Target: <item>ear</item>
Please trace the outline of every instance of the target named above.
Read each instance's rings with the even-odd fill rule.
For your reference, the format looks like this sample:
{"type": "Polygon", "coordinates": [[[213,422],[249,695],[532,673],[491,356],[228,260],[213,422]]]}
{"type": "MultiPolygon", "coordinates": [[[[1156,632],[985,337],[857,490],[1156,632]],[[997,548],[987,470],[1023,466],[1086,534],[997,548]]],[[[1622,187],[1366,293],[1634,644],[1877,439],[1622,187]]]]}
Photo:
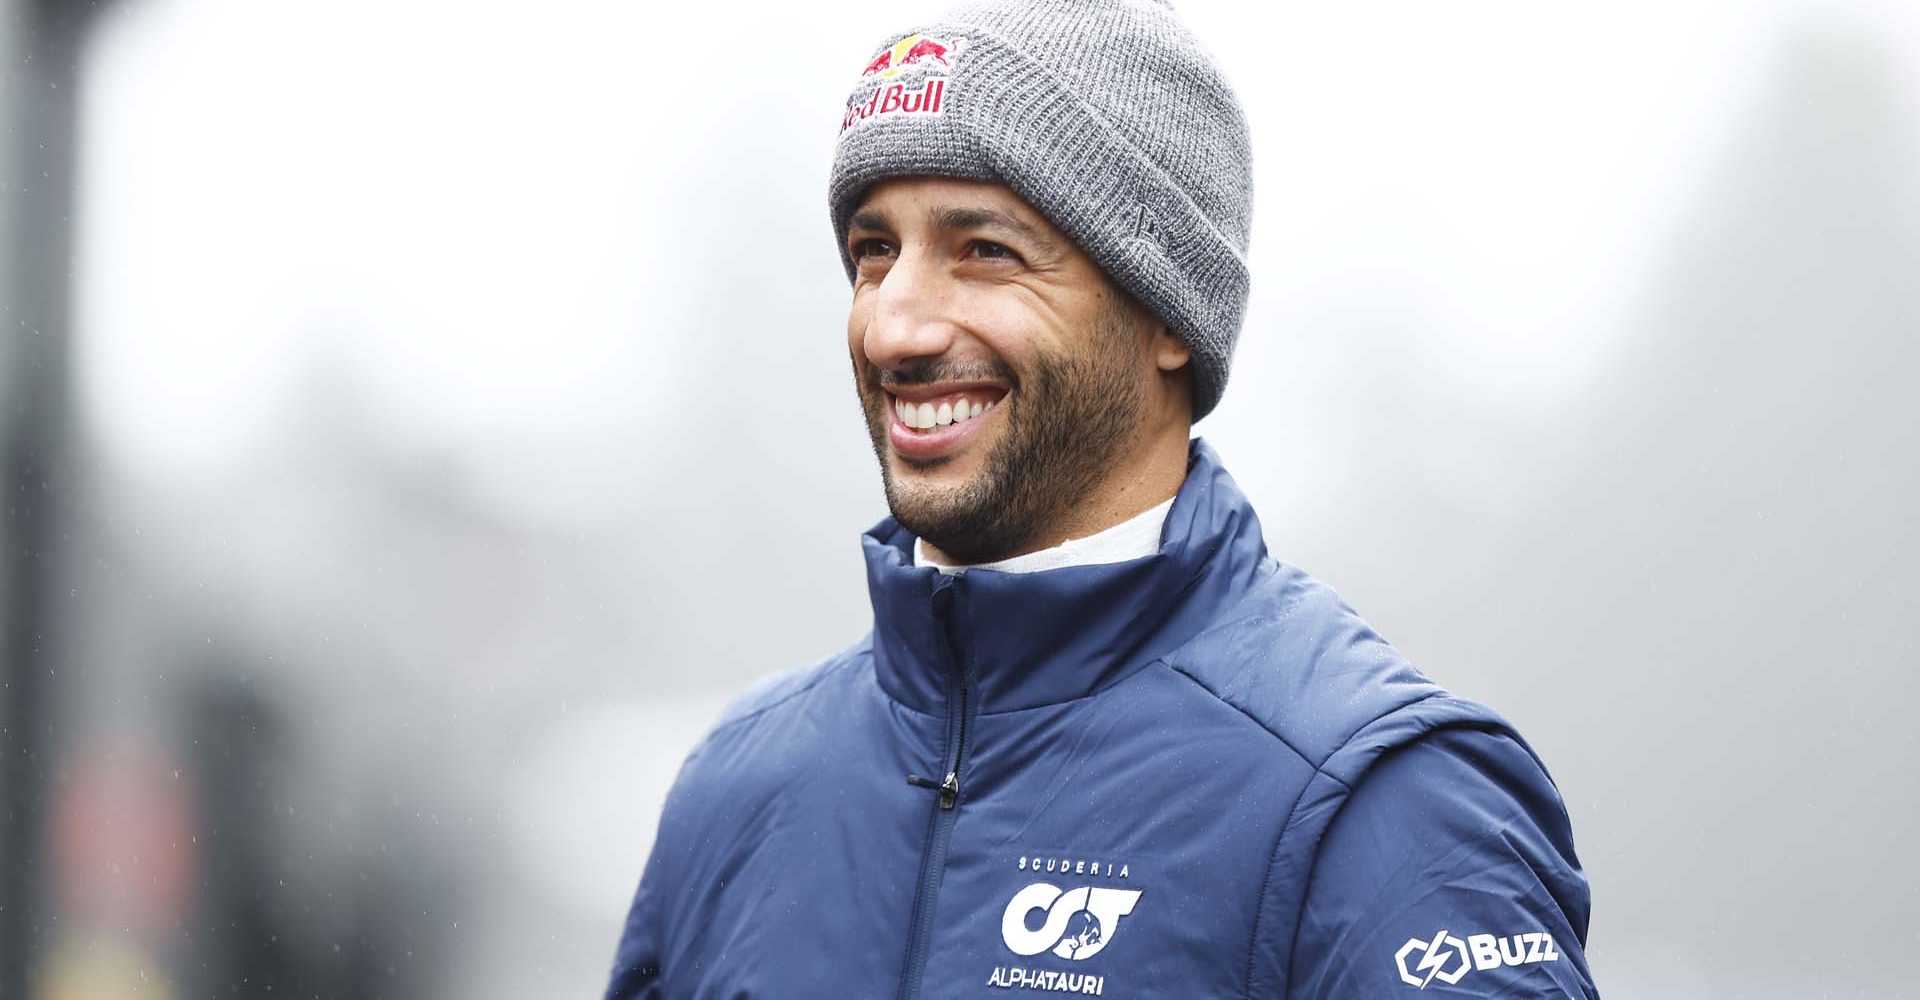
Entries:
{"type": "Polygon", "coordinates": [[[1164,372],[1174,372],[1190,363],[1191,353],[1190,349],[1184,340],[1171,332],[1164,323],[1157,323],[1151,336],[1150,351],[1159,369],[1164,372]]]}

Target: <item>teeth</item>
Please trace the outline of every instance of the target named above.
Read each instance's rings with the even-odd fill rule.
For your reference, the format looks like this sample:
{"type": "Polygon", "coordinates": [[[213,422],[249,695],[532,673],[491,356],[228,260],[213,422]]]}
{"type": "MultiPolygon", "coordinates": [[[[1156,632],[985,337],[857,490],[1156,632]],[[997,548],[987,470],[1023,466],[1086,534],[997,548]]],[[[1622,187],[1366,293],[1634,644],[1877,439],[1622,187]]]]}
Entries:
{"type": "Polygon", "coordinates": [[[976,418],[993,409],[997,402],[984,403],[977,400],[970,402],[964,399],[943,401],[936,407],[931,403],[914,403],[896,398],[894,402],[894,409],[899,420],[910,428],[924,430],[976,418]]]}

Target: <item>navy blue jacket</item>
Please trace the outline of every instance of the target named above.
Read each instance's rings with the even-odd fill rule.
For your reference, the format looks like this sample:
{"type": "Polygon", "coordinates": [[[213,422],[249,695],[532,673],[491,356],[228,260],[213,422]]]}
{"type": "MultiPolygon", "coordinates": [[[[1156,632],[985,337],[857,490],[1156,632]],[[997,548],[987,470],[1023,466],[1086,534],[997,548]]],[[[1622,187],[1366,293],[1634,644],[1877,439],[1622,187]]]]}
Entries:
{"type": "Polygon", "coordinates": [[[818,664],[765,681],[738,699],[688,758],[671,793],[618,950],[607,998],[1012,998],[1043,992],[1133,998],[1595,997],[1584,955],[1589,895],[1560,795],[1528,745],[1492,710],[1449,694],[1415,670],[1326,586],[1267,555],[1256,516],[1211,449],[1197,438],[1157,554],[1135,560],[1022,574],[975,570],[951,576],[911,563],[912,536],[889,517],[863,537],[875,624],[869,636],[818,664]]]}

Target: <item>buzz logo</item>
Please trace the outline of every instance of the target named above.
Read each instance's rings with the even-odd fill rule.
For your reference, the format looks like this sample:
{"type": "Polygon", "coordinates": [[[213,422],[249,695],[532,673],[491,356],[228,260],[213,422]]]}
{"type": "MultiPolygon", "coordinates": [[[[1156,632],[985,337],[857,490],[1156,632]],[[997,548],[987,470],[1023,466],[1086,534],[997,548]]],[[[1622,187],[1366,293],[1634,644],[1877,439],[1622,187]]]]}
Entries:
{"type": "Polygon", "coordinates": [[[1410,939],[1395,953],[1396,966],[1402,982],[1423,989],[1436,979],[1448,985],[1455,985],[1470,971],[1484,971],[1503,966],[1515,966],[1558,960],[1560,956],[1549,933],[1537,932],[1501,937],[1490,934],[1472,934],[1463,939],[1453,936],[1443,929],[1430,940],[1410,939]],[[1420,958],[1410,966],[1409,961],[1417,952],[1420,958]]]}
{"type": "Polygon", "coordinates": [[[1030,956],[1050,951],[1061,959],[1084,960],[1100,952],[1112,939],[1121,918],[1131,913],[1143,891],[1098,887],[1083,887],[1066,891],[1042,881],[1027,886],[1014,895],[1003,913],[1002,932],[1005,945],[1017,955],[1030,956]],[[1029,927],[1031,914],[1041,910],[1046,914],[1037,928],[1029,927]]]}

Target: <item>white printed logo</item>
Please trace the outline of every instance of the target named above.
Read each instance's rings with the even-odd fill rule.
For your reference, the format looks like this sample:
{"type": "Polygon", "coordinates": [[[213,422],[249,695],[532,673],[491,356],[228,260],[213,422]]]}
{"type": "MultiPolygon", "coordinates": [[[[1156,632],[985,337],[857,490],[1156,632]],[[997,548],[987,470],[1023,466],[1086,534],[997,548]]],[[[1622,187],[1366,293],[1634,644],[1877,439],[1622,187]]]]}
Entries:
{"type": "Polygon", "coordinates": [[[1016,893],[1003,913],[1002,934],[1007,947],[1020,956],[1032,956],[1048,951],[1061,958],[1081,961],[1101,951],[1111,940],[1121,917],[1131,913],[1143,891],[1096,887],[1085,887],[1064,891],[1050,883],[1033,883],[1016,893]],[[1045,920],[1037,930],[1028,928],[1028,917],[1035,910],[1046,910],[1045,920]]]}
{"type": "Polygon", "coordinates": [[[1469,971],[1558,960],[1560,956],[1550,935],[1543,932],[1534,932],[1501,938],[1491,934],[1474,934],[1462,939],[1442,930],[1430,940],[1410,939],[1395,954],[1396,968],[1404,983],[1424,989],[1434,978],[1453,986],[1469,971]],[[1416,964],[1410,966],[1408,960],[1417,952],[1421,956],[1416,964]]]}

